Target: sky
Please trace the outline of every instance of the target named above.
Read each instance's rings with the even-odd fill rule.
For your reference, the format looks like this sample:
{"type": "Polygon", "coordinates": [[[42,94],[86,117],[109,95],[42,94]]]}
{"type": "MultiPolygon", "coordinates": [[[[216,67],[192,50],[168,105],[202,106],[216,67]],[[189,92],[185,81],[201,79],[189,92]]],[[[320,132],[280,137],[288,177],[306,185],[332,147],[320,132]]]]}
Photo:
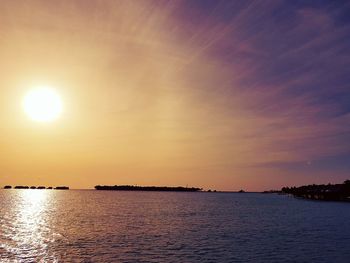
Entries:
{"type": "Polygon", "coordinates": [[[73,188],[90,188],[98,184],[114,185],[121,184],[184,186],[194,186],[206,189],[259,191],[312,183],[341,183],[350,177],[350,3],[346,1],[216,1],[212,0],[160,1],[22,1],[0,1],[0,185],[67,185],[73,188]],[[60,94],[64,107],[62,115],[54,122],[40,123],[30,120],[23,111],[21,103],[26,93],[40,85],[52,86],[60,94]]]}

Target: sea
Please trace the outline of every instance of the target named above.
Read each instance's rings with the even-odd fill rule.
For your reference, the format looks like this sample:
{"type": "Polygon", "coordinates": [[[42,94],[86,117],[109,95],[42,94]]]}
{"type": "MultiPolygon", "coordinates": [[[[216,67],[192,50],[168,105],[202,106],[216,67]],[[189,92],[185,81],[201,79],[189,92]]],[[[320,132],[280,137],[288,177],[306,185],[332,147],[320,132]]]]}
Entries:
{"type": "Polygon", "coordinates": [[[85,190],[62,190],[2,189],[0,193],[0,262],[182,262],[323,262],[327,263],[350,262],[350,203],[315,201],[299,199],[287,195],[252,193],[160,192],[107,191],[85,190]]]}

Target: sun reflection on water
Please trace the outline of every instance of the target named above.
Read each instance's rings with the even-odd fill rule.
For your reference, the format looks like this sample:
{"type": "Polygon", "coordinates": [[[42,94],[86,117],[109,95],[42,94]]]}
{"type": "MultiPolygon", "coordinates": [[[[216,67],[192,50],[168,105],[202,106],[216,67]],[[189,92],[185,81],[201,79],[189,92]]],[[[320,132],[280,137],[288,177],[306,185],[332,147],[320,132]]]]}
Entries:
{"type": "Polygon", "coordinates": [[[11,222],[3,230],[3,236],[7,239],[6,246],[1,247],[7,253],[18,260],[32,262],[32,260],[39,261],[50,259],[50,262],[55,262],[56,260],[54,256],[49,254],[48,246],[55,240],[55,234],[50,225],[50,216],[52,208],[52,204],[53,192],[48,190],[29,190],[18,190],[14,192],[12,206],[9,213],[5,215],[9,220],[6,222],[11,222]]]}

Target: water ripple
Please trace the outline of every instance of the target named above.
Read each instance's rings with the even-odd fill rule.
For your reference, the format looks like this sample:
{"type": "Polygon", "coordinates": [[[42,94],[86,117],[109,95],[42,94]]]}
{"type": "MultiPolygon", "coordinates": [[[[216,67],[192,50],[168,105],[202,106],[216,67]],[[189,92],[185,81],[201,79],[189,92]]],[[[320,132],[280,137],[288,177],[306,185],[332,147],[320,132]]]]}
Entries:
{"type": "Polygon", "coordinates": [[[346,262],[350,256],[350,231],[347,226],[350,219],[350,204],[305,201],[277,195],[215,193],[181,193],[117,192],[78,191],[12,190],[0,190],[0,262],[7,262],[282,262],[346,262]]]}

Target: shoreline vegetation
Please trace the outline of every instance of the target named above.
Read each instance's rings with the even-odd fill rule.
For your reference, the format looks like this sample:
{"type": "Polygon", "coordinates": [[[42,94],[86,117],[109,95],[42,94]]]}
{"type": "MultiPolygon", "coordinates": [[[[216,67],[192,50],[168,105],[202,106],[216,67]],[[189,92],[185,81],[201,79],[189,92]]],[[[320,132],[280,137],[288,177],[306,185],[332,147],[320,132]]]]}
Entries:
{"type": "MultiPolygon", "coordinates": [[[[37,186],[16,186],[14,187],[13,188],[14,189],[38,189],[40,190],[45,189],[52,190],[50,189],[57,190],[69,190],[69,187],[67,186],[60,186],[54,187],[48,186],[50,187],[41,186],[35,187],[37,186]]],[[[7,185],[3,187],[5,188],[3,189],[12,189],[12,185],[7,185]]]]}
{"type": "MultiPolygon", "coordinates": [[[[341,184],[325,184],[317,185],[315,184],[296,187],[297,186],[289,187],[284,187],[280,190],[272,190],[260,192],[266,194],[272,193],[283,194],[288,194],[298,198],[302,198],[306,199],[326,201],[337,201],[350,202],[350,180],[346,180],[341,184]]],[[[203,190],[202,188],[194,187],[185,187],[179,186],[175,187],[165,186],[148,186],[126,185],[96,185],[94,190],[121,191],[151,191],[174,192],[218,192],[215,190],[203,190]]],[[[7,185],[2,188],[5,189],[28,189],[69,190],[69,186],[58,186],[54,187],[50,186],[49,187],[41,186],[26,186],[18,185],[14,187],[7,185]]],[[[239,193],[245,193],[244,189],[236,192],[239,193]]]]}
{"type": "Polygon", "coordinates": [[[346,180],[341,184],[328,184],[316,185],[316,184],[297,187],[283,187],[279,193],[286,194],[290,194],[296,197],[315,200],[332,201],[337,201],[350,202],[350,180],[346,180]]]}
{"type": "Polygon", "coordinates": [[[160,186],[162,187],[156,186],[143,186],[123,185],[118,185],[110,186],[106,185],[100,186],[102,185],[99,185],[95,186],[96,191],[97,190],[101,190],[128,191],[153,191],[182,192],[197,192],[202,191],[202,188],[192,187],[184,187],[178,186],[179,187],[174,187],[160,186]]]}

